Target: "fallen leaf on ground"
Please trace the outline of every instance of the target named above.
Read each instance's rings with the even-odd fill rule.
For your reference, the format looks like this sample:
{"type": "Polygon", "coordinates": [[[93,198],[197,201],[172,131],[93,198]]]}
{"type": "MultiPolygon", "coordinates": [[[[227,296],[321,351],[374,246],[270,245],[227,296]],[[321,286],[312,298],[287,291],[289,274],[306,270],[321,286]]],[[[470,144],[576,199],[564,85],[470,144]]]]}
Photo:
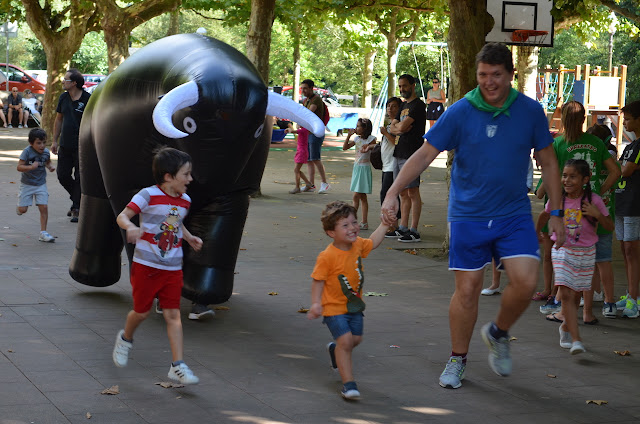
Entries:
{"type": "Polygon", "coordinates": [[[85,416],[87,419],[91,419],[92,416],[91,413],[87,412],[85,416]]]}
{"type": "Polygon", "coordinates": [[[229,310],[230,308],[226,306],[216,306],[215,305],[214,310],[229,310]]]}
{"type": "Polygon", "coordinates": [[[434,225],[429,224],[425,224],[422,226],[429,228],[430,227],[434,227],[434,225]]]}
{"type": "Polygon", "coordinates": [[[588,400],[587,399],[586,404],[590,404],[592,403],[598,405],[608,404],[608,401],[604,400],[588,400]]]}
{"type": "Polygon", "coordinates": [[[245,251],[248,249],[244,248],[239,248],[240,251],[245,251]]]}
{"type": "Polygon", "coordinates": [[[306,313],[310,310],[308,308],[300,307],[298,311],[300,313],[306,313]]]}
{"type": "Polygon", "coordinates": [[[388,294],[386,293],[370,292],[366,292],[365,291],[364,296],[388,296],[388,294]]]}
{"type": "Polygon", "coordinates": [[[273,296],[278,295],[278,293],[276,292],[269,292],[268,295],[273,296]]]}
{"type": "Polygon", "coordinates": [[[297,219],[297,217],[295,216],[289,216],[290,219],[297,219]]]}
{"type": "Polygon", "coordinates": [[[155,385],[158,385],[164,388],[180,388],[185,387],[184,384],[168,382],[156,382],[155,385]]]}
{"type": "Polygon", "coordinates": [[[547,374],[547,377],[552,378],[556,378],[556,375],[551,374],[547,374]]]}
{"type": "Polygon", "coordinates": [[[119,386],[117,385],[115,385],[111,387],[102,391],[101,390],[101,394],[110,395],[116,395],[120,393],[119,390],[119,386]]]}
{"type": "Polygon", "coordinates": [[[414,249],[410,250],[412,249],[407,249],[403,251],[406,253],[408,253],[413,255],[417,255],[417,251],[414,249]]]}
{"type": "Polygon", "coordinates": [[[509,339],[509,341],[515,341],[518,339],[515,337],[511,336],[509,339]]]}
{"type": "Polygon", "coordinates": [[[625,351],[615,351],[613,352],[621,356],[630,356],[631,354],[632,353],[628,350],[623,350],[625,351]]]}
{"type": "Polygon", "coordinates": [[[11,349],[8,349],[7,352],[11,353],[15,352],[11,349]]]}

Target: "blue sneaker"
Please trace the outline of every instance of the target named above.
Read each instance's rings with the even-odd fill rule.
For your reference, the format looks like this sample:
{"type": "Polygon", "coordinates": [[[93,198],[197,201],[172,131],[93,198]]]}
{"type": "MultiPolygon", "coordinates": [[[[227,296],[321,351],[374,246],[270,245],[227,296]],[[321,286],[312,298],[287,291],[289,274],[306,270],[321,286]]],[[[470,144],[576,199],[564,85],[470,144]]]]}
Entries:
{"type": "Polygon", "coordinates": [[[628,297],[628,293],[625,295],[620,297],[620,300],[615,303],[618,310],[623,310],[626,306],[627,299],[628,297]]]}
{"type": "Polygon", "coordinates": [[[561,301],[556,301],[555,297],[553,296],[549,296],[545,305],[540,306],[539,309],[540,313],[545,314],[545,315],[554,313],[562,311],[561,310],[561,301]]]}
{"type": "Polygon", "coordinates": [[[481,332],[482,337],[485,343],[488,347],[490,351],[488,358],[488,361],[491,368],[495,373],[501,376],[510,376],[512,369],[512,362],[510,354],[510,349],[508,337],[502,337],[496,340],[490,333],[489,329],[492,323],[487,323],[482,327],[481,332]]]}
{"type": "Polygon", "coordinates": [[[617,314],[617,307],[616,303],[612,303],[604,302],[602,310],[602,315],[607,318],[616,318],[617,314]]]}
{"type": "Polygon", "coordinates": [[[459,356],[451,356],[448,361],[439,379],[439,385],[444,388],[451,387],[452,389],[456,389],[460,387],[464,378],[464,376],[466,365],[463,361],[463,358],[459,356]]]}
{"type": "Polygon", "coordinates": [[[639,315],[638,306],[637,302],[630,298],[628,298],[625,306],[622,313],[623,317],[632,318],[637,318],[639,315]]]}

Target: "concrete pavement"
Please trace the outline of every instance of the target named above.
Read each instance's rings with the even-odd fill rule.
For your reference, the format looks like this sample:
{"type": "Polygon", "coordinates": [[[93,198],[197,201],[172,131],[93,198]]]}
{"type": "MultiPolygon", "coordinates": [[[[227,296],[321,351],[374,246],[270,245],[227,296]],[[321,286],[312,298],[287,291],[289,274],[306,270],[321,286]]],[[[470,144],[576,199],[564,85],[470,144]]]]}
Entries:
{"type": "MultiPolygon", "coordinates": [[[[110,358],[115,337],[132,305],[126,258],[122,260],[123,279],[107,289],[84,286],[70,279],[67,269],[75,241],[76,226],[66,216],[70,201],[53,174],[49,174],[49,232],[57,237],[55,244],[38,243],[39,216],[36,207],[21,217],[14,214],[20,174],[16,170],[18,153],[27,145],[27,130],[0,130],[0,211],[2,218],[0,252],[0,423],[167,423],[184,422],[277,424],[284,423],[406,424],[411,423],[631,423],[640,421],[639,320],[604,320],[596,307],[599,325],[579,327],[588,353],[572,357],[558,345],[557,324],[544,320],[535,301],[511,331],[514,372],[508,379],[494,375],[487,364],[487,351],[478,332],[481,325],[493,318],[501,296],[481,297],[477,327],[471,343],[466,376],[462,388],[449,391],[438,386],[438,378],[449,355],[448,302],[453,290],[453,278],[445,262],[405,253],[406,248],[438,248],[446,230],[446,186],[444,180],[444,156],[436,159],[433,169],[423,174],[422,195],[425,204],[421,222],[422,242],[407,246],[388,239],[365,260],[365,291],[387,294],[367,297],[364,342],[354,352],[354,371],[363,400],[349,403],[339,397],[340,376],[331,370],[325,347],[331,336],[320,320],[310,321],[298,309],[309,306],[311,272],[316,256],[331,240],[323,234],[318,217],[324,205],[334,199],[348,200],[353,153],[328,148],[323,154],[332,189],[328,194],[288,194],[293,178],[293,153],[287,144],[273,146],[261,188],[266,196],[252,200],[238,261],[234,295],[213,318],[201,321],[186,320],[190,303],[182,300],[186,361],[202,381],[200,385],[166,389],[155,383],[167,381],[170,357],[163,318],[154,314],[139,328],[127,368],[116,368],[110,358]],[[107,395],[100,392],[117,384],[120,394],[107,395]],[[630,350],[632,356],[618,356],[614,351],[630,350]],[[607,404],[586,404],[590,400],[605,400],[607,404]]],[[[615,246],[616,294],[622,294],[626,285],[619,250],[615,246]]],[[[377,221],[379,199],[375,192],[370,198],[370,226],[377,221]]],[[[374,190],[379,190],[379,171],[374,172],[374,190]]]]}

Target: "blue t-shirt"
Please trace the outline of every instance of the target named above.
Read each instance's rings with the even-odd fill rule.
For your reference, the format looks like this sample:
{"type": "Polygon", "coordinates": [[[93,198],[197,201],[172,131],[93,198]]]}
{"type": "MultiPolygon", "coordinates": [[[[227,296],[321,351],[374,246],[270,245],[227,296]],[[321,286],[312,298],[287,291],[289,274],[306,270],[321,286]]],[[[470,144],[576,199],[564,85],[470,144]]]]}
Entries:
{"type": "Polygon", "coordinates": [[[527,174],[530,161],[531,149],[540,150],[553,143],[553,139],[549,132],[547,119],[541,106],[533,100],[520,93],[509,109],[510,117],[502,113],[494,118],[493,113],[477,110],[466,98],[460,100],[447,109],[425,136],[428,142],[440,151],[456,149],[452,169],[448,217],[448,221],[479,221],[516,216],[531,213],[531,206],[527,194],[527,174]]]}
{"type": "Polygon", "coordinates": [[[32,165],[35,161],[39,162],[39,167],[33,170],[22,172],[21,183],[34,186],[40,186],[46,184],[46,172],[45,163],[50,160],[50,152],[46,147],[41,155],[31,145],[23,150],[19,157],[20,160],[24,160],[26,165],[32,165]]]}

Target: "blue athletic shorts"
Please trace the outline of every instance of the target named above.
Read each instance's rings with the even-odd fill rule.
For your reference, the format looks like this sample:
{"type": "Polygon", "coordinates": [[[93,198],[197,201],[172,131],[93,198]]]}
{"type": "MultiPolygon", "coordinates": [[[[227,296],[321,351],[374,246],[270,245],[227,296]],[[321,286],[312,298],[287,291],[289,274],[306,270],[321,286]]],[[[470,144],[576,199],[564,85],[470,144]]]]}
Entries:
{"type": "Polygon", "coordinates": [[[598,235],[598,240],[595,246],[596,247],[595,262],[612,262],[612,245],[613,233],[608,234],[604,234],[598,235]]]}
{"type": "Polygon", "coordinates": [[[480,270],[490,263],[494,258],[499,269],[503,269],[501,260],[516,257],[530,257],[539,260],[540,256],[539,246],[533,221],[531,215],[526,214],[507,218],[484,221],[457,221],[449,222],[450,247],[449,256],[449,270],[471,271],[480,270]]]}
{"type": "Polygon", "coordinates": [[[313,133],[309,133],[308,138],[308,150],[309,154],[308,159],[310,161],[317,161],[321,160],[321,148],[324,140],[324,136],[320,137],[316,137],[313,133]]]}
{"type": "Polygon", "coordinates": [[[30,185],[22,183],[21,182],[20,187],[18,206],[21,207],[27,207],[32,206],[34,198],[36,205],[48,205],[48,193],[46,183],[38,186],[30,185]]]}
{"type": "Polygon", "coordinates": [[[323,323],[327,325],[334,339],[337,339],[341,336],[350,332],[355,336],[362,336],[363,332],[363,312],[357,313],[349,313],[341,315],[329,316],[325,316],[323,319],[323,323]]]}

